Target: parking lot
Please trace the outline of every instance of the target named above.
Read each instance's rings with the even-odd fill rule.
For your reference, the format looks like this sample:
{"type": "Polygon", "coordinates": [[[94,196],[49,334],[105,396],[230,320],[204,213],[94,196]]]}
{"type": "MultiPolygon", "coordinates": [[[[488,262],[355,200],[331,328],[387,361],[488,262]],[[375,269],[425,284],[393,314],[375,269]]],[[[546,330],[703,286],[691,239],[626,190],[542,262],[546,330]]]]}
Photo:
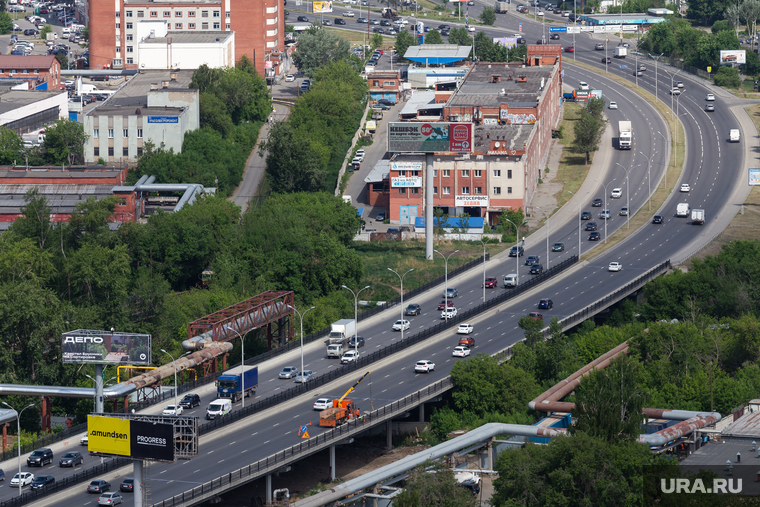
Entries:
{"type": "MultiPolygon", "coordinates": [[[[64,28],[66,24],[77,23],[77,21],[68,17],[58,20],[58,12],[54,11],[39,14],[38,17],[43,18],[44,22],[36,25],[26,17],[34,16],[35,9],[30,6],[10,5],[7,8],[14,24],[14,33],[20,41],[28,41],[34,43],[33,49],[26,54],[35,55],[47,55],[50,44],[64,44],[67,57],[73,69],[77,57],[87,54],[86,43],[71,43],[64,35],[64,28]],[[39,39],[39,35],[25,35],[24,31],[37,30],[45,25],[49,25],[55,38],[52,42],[39,39]]],[[[11,43],[11,34],[0,35],[0,50],[5,54],[11,54],[13,47],[11,43]]],[[[71,28],[65,30],[71,32],[71,28]]]]}

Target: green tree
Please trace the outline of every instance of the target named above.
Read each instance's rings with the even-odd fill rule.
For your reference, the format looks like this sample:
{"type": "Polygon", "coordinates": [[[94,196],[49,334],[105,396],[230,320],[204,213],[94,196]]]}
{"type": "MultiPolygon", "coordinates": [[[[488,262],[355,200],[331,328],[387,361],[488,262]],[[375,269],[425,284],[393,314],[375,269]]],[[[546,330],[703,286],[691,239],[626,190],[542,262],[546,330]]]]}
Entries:
{"type": "Polygon", "coordinates": [[[726,30],[733,32],[734,28],[729,21],[724,19],[716,20],[713,24],[711,28],[711,33],[716,34],[721,31],[726,30]]]}
{"type": "Polygon", "coordinates": [[[340,37],[333,32],[326,30],[318,30],[308,30],[299,35],[299,42],[296,51],[293,56],[294,63],[303,74],[310,78],[322,67],[330,62],[334,62],[339,60],[348,59],[350,52],[350,44],[347,40],[340,37]]]}
{"type": "Polygon", "coordinates": [[[19,158],[23,149],[23,140],[16,132],[12,131],[5,127],[0,126],[0,163],[6,165],[14,165],[19,158]]]}
{"type": "Polygon", "coordinates": [[[576,121],[574,125],[575,143],[572,148],[575,153],[584,153],[588,165],[590,153],[598,149],[605,126],[606,120],[595,118],[588,108],[581,109],[580,118],[576,121]]]}
{"type": "Polygon", "coordinates": [[[474,507],[479,504],[477,498],[467,489],[459,485],[455,479],[452,471],[439,461],[429,461],[412,470],[401,493],[394,500],[394,505],[401,507],[474,507]]]}
{"type": "Polygon", "coordinates": [[[211,91],[214,84],[225,70],[220,68],[210,68],[207,64],[203,64],[194,71],[189,88],[198,89],[200,93],[211,91]]]}
{"type": "Polygon", "coordinates": [[[458,411],[467,411],[480,415],[491,412],[506,413],[524,410],[530,400],[535,396],[537,387],[531,375],[507,362],[500,364],[497,358],[484,354],[479,354],[467,361],[456,362],[450,373],[455,385],[452,397],[458,411]]]}
{"type": "Polygon", "coordinates": [[[46,247],[47,240],[54,227],[51,218],[52,209],[44,196],[40,196],[37,188],[33,188],[26,192],[24,199],[25,204],[21,208],[21,215],[13,223],[10,228],[10,232],[15,236],[23,238],[28,238],[34,241],[41,250],[46,247]]]}
{"type": "Polygon", "coordinates": [[[274,122],[270,127],[267,140],[260,143],[260,149],[259,153],[262,157],[266,155],[266,171],[267,177],[275,192],[284,193],[307,191],[314,191],[322,188],[322,183],[325,177],[325,173],[320,154],[312,145],[311,140],[298,134],[290,122],[274,122]]]}
{"type": "Polygon", "coordinates": [[[448,38],[448,43],[463,46],[472,46],[473,40],[465,28],[451,28],[448,38]]]}
{"type": "Polygon", "coordinates": [[[75,121],[67,120],[57,120],[54,124],[46,128],[45,139],[42,145],[42,149],[45,157],[49,162],[56,165],[81,163],[83,159],[83,152],[84,144],[89,136],[84,133],[83,125],[75,121]]]}
{"type": "Polygon", "coordinates": [[[409,47],[417,45],[417,41],[415,37],[410,33],[406,30],[402,30],[396,35],[395,42],[395,49],[399,57],[403,59],[406,52],[409,47]]]}
{"type": "Polygon", "coordinates": [[[591,372],[580,384],[576,390],[576,408],[574,414],[578,420],[569,430],[574,434],[584,433],[609,442],[634,441],[639,435],[641,426],[645,421],[642,411],[647,397],[640,385],[640,366],[635,360],[624,355],[615,360],[605,369],[591,372]]]}
{"type": "Polygon", "coordinates": [[[746,51],[746,64],[741,66],[740,67],[742,73],[749,76],[755,76],[755,79],[757,79],[757,75],[760,74],[760,56],[756,53],[752,51],[746,51]]]}
{"type": "Polygon", "coordinates": [[[480,20],[486,25],[490,26],[494,25],[496,20],[496,16],[495,11],[493,7],[484,7],[482,12],[480,16],[480,20]]]}
{"type": "Polygon", "coordinates": [[[113,196],[98,200],[94,196],[90,196],[83,202],[77,203],[69,221],[64,227],[72,248],[79,248],[83,242],[94,242],[105,246],[111,243],[114,239],[110,233],[109,225],[115,209],[117,198],[113,196]]]}
{"type": "Polygon", "coordinates": [[[371,37],[370,38],[370,45],[371,45],[373,49],[375,49],[382,46],[383,44],[383,37],[381,34],[377,33],[373,33],[371,37]]]}
{"type": "Polygon", "coordinates": [[[10,234],[0,235],[0,284],[7,284],[18,283],[23,280],[32,280],[42,282],[47,281],[55,272],[52,255],[49,251],[41,249],[31,238],[17,238],[10,234]]]}
{"type": "Polygon", "coordinates": [[[13,30],[13,21],[8,13],[4,8],[0,13],[0,34],[10,34],[13,30]]]}
{"type": "Polygon", "coordinates": [[[434,207],[434,221],[433,226],[434,234],[438,236],[442,236],[446,233],[445,226],[449,219],[449,215],[443,211],[443,209],[439,207],[434,207]]]}
{"type": "Polygon", "coordinates": [[[126,245],[121,245],[111,248],[85,243],[82,247],[72,253],[67,259],[67,268],[71,280],[72,298],[77,299],[82,303],[95,307],[102,323],[112,321],[114,325],[127,323],[120,313],[128,295],[130,268],[130,260],[126,245]]]}
{"type": "Polygon", "coordinates": [[[425,44],[442,44],[444,43],[439,31],[434,29],[426,34],[424,40],[425,44]]]}
{"type": "Polygon", "coordinates": [[[718,71],[714,76],[715,85],[730,88],[739,88],[741,85],[741,79],[738,70],[735,68],[727,66],[721,66],[718,71]]]}
{"type": "Polygon", "coordinates": [[[586,108],[593,117],[598,120],[603,120],[605,107],[606,103],[603,98],[590,98],[587,103],[586,108]]]}
{"type": "Polygon", "coordinates": [[[46,40],[48,34],[51,34],[53,31],[51,25],[45,24],[40,30],[39,37],[40,39],[45,40],[46,40]]]}
{"type": "Polygon", "coordinates": [[[81,34],[82,38],[86,41],[89,41],[89,27],[85,27],[82,31],[81,34]]]}
{"type": "Polygon", "coordinates": [[[542,330],[544,326],[542,319],[535,319],[528,316],[524,316],[519,319],[518,324],[519,327],[524,330],[525,336],[525,342],[529,347],[544,340],[542,330]]]}

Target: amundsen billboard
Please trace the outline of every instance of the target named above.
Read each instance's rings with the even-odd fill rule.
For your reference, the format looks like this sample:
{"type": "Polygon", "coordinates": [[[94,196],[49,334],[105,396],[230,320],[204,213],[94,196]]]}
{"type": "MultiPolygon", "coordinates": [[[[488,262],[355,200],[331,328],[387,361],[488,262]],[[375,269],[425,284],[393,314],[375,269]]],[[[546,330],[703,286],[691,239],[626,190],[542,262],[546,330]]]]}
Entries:
{"type": "Polygon", "coordinates": [[[127,365],[131,364],[146,365],[151,364],[151,335],[89,330],[79,330],[62,334],[62,355],[64,363],[85,363],[127,365]]]}
{"type": "Polygon", "coordinates": [[[472,152],[472,123],[424,122],[404,122],[402,123],[390,123],[388,131],[388,151],[392,153],[424,153],[447,152],[472,152]]]}
{"type": "Polygon", "coordinates": [[[88,415],[88,451],[111,455],[125,456],[137,459],[148,459],[164,461],[175,461],[174,448],[173,425],[164,423],[156,423],[149,421],[142,421],[92,415],[88,415]]]}

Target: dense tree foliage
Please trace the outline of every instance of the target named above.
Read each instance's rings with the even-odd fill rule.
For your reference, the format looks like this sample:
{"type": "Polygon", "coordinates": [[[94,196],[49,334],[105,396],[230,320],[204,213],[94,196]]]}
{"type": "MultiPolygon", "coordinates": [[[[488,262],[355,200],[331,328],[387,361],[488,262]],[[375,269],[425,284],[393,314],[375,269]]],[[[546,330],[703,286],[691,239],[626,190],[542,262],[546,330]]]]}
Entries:
{"type": "Polygon", "coordinates": [[[405,30],[401,30],[395,37],[395,42],[394,46],[399,58],[403,60],[405,54],[409,47],[417,45],[417,40],[409,31],[405,30]]]}
{"type": "Polygon", "coordinates": [[[412,470],[406,480],[404,490],[394,498],[393,505],[400,507],[474,507],[480,504],[476,497],[467,489],[459,485],[455,479],[452,471],[438,461],[429,461],[412,470]]]}
{"type": "Polygon", "coordinates": [[[293,56],[294,63],[303,74],[310,78],[314,77],[319,70],[331,63],[349,59],[350,51],[350,44],[348,40],[339,36],[334,32],[322,29],[319,27],[313,26],[299,35],[297,49],[293,56]]]}
{"type": "Polygon", "coordinates": [[[0,127],[0,164],[11,165],[23,160],[21,153],[23,146],[23,142],[21,136],[5,127],[0,127]]]}
{"type": "Polygon", "coordinates": [[[496,16],[495,11],[493,7],[484,7],[480,15],[480,19],[484,24],[489,25],[494,25],[496,20],[496,16]]]}
{"type": "Polygon", "coordinates": [[[45,132],[45,139],[42,145],[42,151],[47,162],[56,165],[69,165],[78,164],[83,162],[83,155],[84,143],[88,137],[84,132],[82,124],[75,121],[67,120],[57,120],[54,124],[46,127],[45,132]]]}
{"type": "Polygon", "coordinates": [[[573,152],[584,154],[586,159],[586,163],[589,163],[590,154],[599,148],[599,144],[607,122],[604,118],[603,114],[604,106],[604,99],[598,98],[592,98],[588,100],[585,108],[581,109],[580,117],[574,124],[574,133],[575,139],[572,148],[573,152]]]}
{"type": "MultiPolygon", "coordinates": [[[[494,43],[492,37],[483,32],[478,32],[474,39],[474,51],[476,56],[479,61],[488,62],[523,62],[527,54],[527,45],[517,45],[510,49],[503,45],[494,43]]],[[[469,45],[473,43],[471,38],[469,45]]]]}

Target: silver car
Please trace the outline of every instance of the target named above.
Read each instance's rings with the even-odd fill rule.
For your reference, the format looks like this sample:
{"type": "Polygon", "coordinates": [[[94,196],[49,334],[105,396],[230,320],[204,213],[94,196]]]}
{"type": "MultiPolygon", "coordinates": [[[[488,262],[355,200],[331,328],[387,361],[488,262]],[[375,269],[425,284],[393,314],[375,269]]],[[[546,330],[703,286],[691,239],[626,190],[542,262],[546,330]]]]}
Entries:
{"type": "Polygon", "coordinates": [[[102,494],[98,499],[98,505],[103,506],[110,506],[117,505],[123,503],[123,497],[119,493],[113,492],[107,492],[102,494]]]}
{"type": "Polygon", "coordinates": [[[312,380],[314,376],[314,372],[311,370],[305,370],[301,373],[298,373],[295,378],[295,383],[304,383],[308,382],[312,380]]]}
{"type": "Polygon", "coordinates": [[[296,367],[292,366],[287,366],[283,368],[279,374],[279,379],[289,379],[294,378],[298,374],[298,370],[296,367]]]}

